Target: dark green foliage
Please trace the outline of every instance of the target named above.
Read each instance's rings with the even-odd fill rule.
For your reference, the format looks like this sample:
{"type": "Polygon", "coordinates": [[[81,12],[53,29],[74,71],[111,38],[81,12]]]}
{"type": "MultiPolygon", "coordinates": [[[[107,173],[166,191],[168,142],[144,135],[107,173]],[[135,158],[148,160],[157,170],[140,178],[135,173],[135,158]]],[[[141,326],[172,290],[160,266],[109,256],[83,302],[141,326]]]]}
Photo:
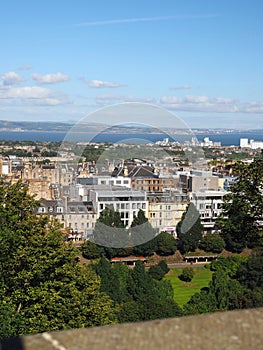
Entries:
{"type": "Polygon", "coordinates": [[[243,285],[252,290],[259,288],[263,291],[263,255],[256,255],[248,258],[248,260],[242,263],[239,267],[236,274],[237,280],[243,285]]]}
{"type": "Polygon", "coordinates": [[[177,248],[176,240],[174,238],[170,233],[166,232],[161,232],[156,238],[157,247],[156,252],[158,254],[162,256],[166,256],[174,254],[177,248]]]}
{"type": "Polygon", "coordinates": [[[131,227],[133,227],[141,225],[147,222],[148,222],[148,220],[145,216],[144,211],[141,209],[140,209],[137,216],[135,215],[133,219],[133,221],[131,225],[131,227]]]}
{"type": "Polygon", "coordinates": [[[225,273],[221,270],[218,270],[217,272],[213,274],[212,280],[209,285],[210,291],[214,296],[216,301],[216,305],[218,310],[227,310],[228,308],[229,297],[228,292],[228,278],[225,273]]]}
{"type": "Polygon", "coordinates": [[[215,272],[208,288],[203,289],[200,293],[194,295],[188,303],[184,307],[185,314],[193,314],[207,312],[213,312],[217,310],[229,310],[250,308],[263,306],[263,289],[262,272],[263,268],[262,263],[262,255],[258,255],[247,258],[237,256],[230,258],[220,258],[217,262],[213,262],[211,267],[215,272]]]}
{"type": "Polygon", "coordinates": [[[146,272],[142,262],[141,261],[137,261],[134,268],[129,272],[127,284],[127,289],[133,300],[137,301],[141,301],[145,299],[146,298],[150,298],[154,296],[154,289],[155,285],[153,280],[150,275],[146,272]]]}
{"type": "MultiPolygon", "coordinates": [[[[130,243],[129,232],[125,229],[119,212],[115,211],[113,207],[106,207],[101,213],[95,225],[93,234],[94,236],[93,241],[97,244],[106,248],[111,248],[109,249],[118,248],[129,247],[130,243]]],[[[114,257],[114,252],[112,252],[112,253],[114,257]]]]}
{"type": "Polygon", "coordinates": [[[209,288],[204,288],[198,293],[194,294],[191,298],[184,306],[183,310],[185,315],[193,315],[207,313],[215,312],[216,310],[216,300],[214,295],[210,292],[209,288]]]}
{"type": "Polygon", "coordinates": [[[258,159],[251,163],[251,164],[237,163],[234,170],[238,178],[235,184],[230,188],[231,192],[224,197],[223,212],[217,223],[218,228],[221,230],[221,234],[226,243],[226,249],[235,252],[241,252],[246,247],[254,248],[262,244],[262,238],[260,244],[260,235],[261,235],[259,223],[263,216],[262,183],[263,185],[263,163],[262,159],[258,159]]]}
{"type": "Polygon", "coordinates": [[[183,254],[189,251],[193,251],[197,248],[202,237],[203,227],[200,220],[200,216],[199,212],[195,208],[194,204],[190,203],[187,208],[183,215],[181,220],[178,224],[176,228],[177,236],[179,240],[178,243],[178,248],[183,254]]]}
{"type": "MultiPolygon", "coordinates": [[[[161,318],[180,316],[182,311],[173,299],[173,290],[170,282],[162,280],[156,280],[152,278],[150,273],[146,271],[142,262],[138,261],[133,269],[130,269],[120,263],[115,264],[111,266],[103,257],[95,267],[95,268],[101,278],[101,290],[107,293],[114,300],[118,314],[119,322],[131,322],[161,318]]],[[[158,267],[163,276],[164,272],[159,265],[158,267]]]]}
{"type": "Polygon", "coordinates": [[[66,245],[63,237],[56,222],[50,223],[46,217],[39,218],[34,215],[38,204],[32,197],[27,195],[27,188],[19,182],[11,186],[0,183],[0,279],[2,288],[0,294],[0,318],[3,323],[0,330],[0,337],[6,337],[55,330],[96,325],[109,324],[116,320],[111,301],[107,295],[100,292],[100,280],[91,269],[80,264],[77,258],[78,251],[70,244],[66,245]],[[101,309],[99,315],[97,309],[101,309]]]}
{"type": "Polygon", "coordinates": [[[125,287],[124,289],[121,285],[118,274],[116,269],[113,269],[109,262],[105,258],[101,258],[99,262],[96,266],[95,268],[97,273],[101,278],[101,283],[100,290],[103,292],[107,293],[114,302],[119,303],[128,298],[127,297],[125,298],[125,297],[123,293],[125,292],[125,287]]]}
{"type": "Polygon", "coordinates": [[[158,264],[159,267],[161,267],[165,274],[169,272],[170,270],[170,269],[167,264],[164,260],[161,260],[158,264]]]}
{"type": "Polygon", "coordinates": [[[158,239],[154,238],[148,241],[143,244],[137,245],[134,246],[133,250],[135,255],[139,256],[141,255],[146,256],[150,256],[154,254],[154,253],[157,249],[157,240],[158,239]]]}
{"type": "Polygon", "coordinates": [[[178,278],[185,282],[189,282],[193,279],[194,275],[194,271],[193,268],[189,268],[187,267],[183,269],[181,274],[177,277],[180,277],[178,278]]]}
{"type": "Polygon", "coordinates": [[[206,252],[221,253],[225,247],[226,245],[223,239],[220,235],[216,234],[206,234],[202,239],[199,245],[199,248],[205,250],[206,252]]]}
{"type": "Polygon", "coordinates": [[[87,240],[81,245],[81,249],[83,257],[90,260],[95,259],[102,257],[105,253],[103,247],[101,247],[97,245],[91,241],[87,240]]]}
{"type": "Polygon", "coordinates": [[[155,266],[151,266],[148,272],[153,279],[160,280],[164,277],[165,274],[163,270],[160,266],[156,265],[155,266]]]}
{"type": "Polygon", "coordinates": [[[148,220],[145,216],[144,211],[140,209],[137,216],[135,216],[131,225],[130,234],[131,243],[134,248],[134,255],[140,255],[149,256],[153,254],[156,250],[155,241],[155,232],[148,220]]]}
{"type": "Polygon", "coordinates": [[[211,262],[210,267],[211,271],[217,271],[221,270],[227,275],[231,277],[234,277],[241,263],[248,259],[246,257],[238,256],[232,256],[234,257],[222,258],[224,257],[219,257],[218,260],[215,260],[211,262]]]}

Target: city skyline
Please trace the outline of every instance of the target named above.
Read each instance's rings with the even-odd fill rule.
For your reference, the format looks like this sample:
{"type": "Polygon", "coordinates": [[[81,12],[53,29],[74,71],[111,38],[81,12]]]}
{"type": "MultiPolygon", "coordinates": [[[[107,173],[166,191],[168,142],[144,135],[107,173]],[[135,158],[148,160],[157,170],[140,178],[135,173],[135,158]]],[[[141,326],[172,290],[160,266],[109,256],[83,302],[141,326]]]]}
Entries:
{"type": "MultiPolygon", "coordinates": [[[[30,0],[22,2],[16,0],[2,4],[1,37],[2,48],[0,78],[0,120],[76,122],[82,119],[93,121],[93,113],[106,107],[125,102],[137,102],[167,110],[173,124],[173,114],[175,123],[180,120],[191,128],[216,128],[263,129],[262,65],[263,51],[261,44],[263,31],[261,16],[263,6],[260,1],[254,1],[253,5],[247,1],[240,2],[223,0],[218,3],[202,0],[197,3],[193,0],[185,2],[167,0],[161,3],[147,1],[126,3],[116,0],[109,2],[101,0],[94,3],[81,0],[77,1],[36,3],[30,0]]],[[[143,116],[134,120],[127,120],[120,114],[115,118],[114,123],[139,122],[146,123],[143,116]]],[[[153,115],[151,122],[156,127],[164,126],[164,120],[158,116],[153,115]]]]}

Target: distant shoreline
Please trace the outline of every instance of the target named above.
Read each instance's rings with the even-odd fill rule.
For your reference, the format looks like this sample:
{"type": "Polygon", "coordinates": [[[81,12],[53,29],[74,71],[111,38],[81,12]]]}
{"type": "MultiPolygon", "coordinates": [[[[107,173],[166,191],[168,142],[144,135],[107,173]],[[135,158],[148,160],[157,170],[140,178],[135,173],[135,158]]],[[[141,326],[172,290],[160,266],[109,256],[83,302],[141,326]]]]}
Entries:
{"type": "Polygon", "coordinates": [[[184,141],[190,141],[192,137],[196,137],[200,142],[203,141],[204,137],[209,137],[210,140],[214,142],[221,142],[222,146],[239,146],[240,138],[244,138],[253,139],[257,141],[263,141],[263,131],[238,132],[212,133],[211,132],[197,133],[193,129],[191,133],[185,134],[176,134],[165,131],[158,133],[142,133],[140,129],[140,133],[125,133],[126,129],[118,133],[110,133],[106,131],[102,132],[95,132],[94,130],[91,132],[72,132],[68,133],[65,131],[54,130],[44,131],[35,130],[23,131],[0,130],[0,140],[12,141],[53,142],[60,142],[64,140],[75,142],[94,142],[123,143],[127,140],[134,140],[134,143],[140,144],[147,143],[153,143],[160,141],[167,137],[171,141],[175,141],[180,143],[184,143],[184,141]]]}

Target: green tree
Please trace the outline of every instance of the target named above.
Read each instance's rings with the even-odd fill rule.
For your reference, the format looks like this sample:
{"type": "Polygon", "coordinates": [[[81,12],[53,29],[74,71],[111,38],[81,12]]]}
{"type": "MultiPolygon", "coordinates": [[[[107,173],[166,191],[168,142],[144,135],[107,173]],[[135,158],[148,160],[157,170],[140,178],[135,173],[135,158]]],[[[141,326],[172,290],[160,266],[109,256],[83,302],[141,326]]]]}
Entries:
{"type": "Polygon", "coordinates": [[[193,295],[188,302],[184,305],[183,310],[184,314],[187,315],[193,315],[207,313],[215,312],[216,310],[216,300],[214,294],[210,292],[209,288],[205,287],[200,292],[193,295]]]}
{"type": "Polygon", "coordinates": [[[94,243],[111,250],[107,251],[105,250],[106,255],[112,255],[116,257],[117,253],[110,249],[119,248],[124,248],[130,246],[129,237],[129,232],[125,229],[119,212],[115,211],[113,207],[106,207],[101,213],[97,221],[96,222],[93,234],[94,238],[93,239],[94,243]]]}
{"type": "Polygon", "coordinates": [[[156,253],[162,256],[166,256],[174,254],[177,248],[177,244],[175,239],[174,238],[170,233],[166,232],[162,232],[156,237],[157,245],[156,253]]]}
{"type": "Polygon", "coordinates": [[[97,259],[103,256],[104,256],[105,253],[103,247],[101,247],[92,242],[92,241],[87,240],[81,245],[81,249],[83,257],[90,260],[95,259],[97,259]]]}
{"type": "Polygon", "coordinates": [[[189,251],[193,251],[197,248],[202,237],[203,227],[200,220],[200,215],[193,203],[190,203],[187,208],[183,215],[181,221],[177,225],[176,229],[178,240],[179,238],[178,245],[179,250],[184,254],[189,251]]]}
{"type": "Polygon", "coordinates": [[[201,240],[199,247],[207,252],[220,253],[222,252],[226,245],[224,240],[220,235],[216,234],[206,234],[201,240]]]}
{"type": "Polygon", "coordinates": [[[130,270],[127,281],[127,289],[133,300],[138,301],[142,301],[146,299],[147,298],[152,298],[154,295],[154,291],[155,285],[153,280],[149,274],[145,271],[145,267],[141,261],[136,261],[134,269],[130,270]]]}
{"type": "Polygon", "coordinates": [[[263,255],[253,255],[248,258],[248,260],[240,264],[240,265],[236,273],[236,277],[239,282],[243,285],[252,290],[259,288],[263,291],[263,255]]]}
{"type": "Polygon", "coordinates": [[[158,264],[159,267],[161,267],[165,274],[169,272],[170,269],[167,264],[164,260],[161,260],[158,264]]]}
{"type": "Polygon", "coordinates": [[[36,211],[38,204],[32,196],[27,195],[27,188],[20,182],[10,186],[0,182],[0,280],[2,286],[0,296],[0,318],[4,319],[4,323],[0,329],[5,331],[0,336],[7,337],[46,331],[106,324],[116,322],[115,312],[112,306],[112,302],[106,294],[100,292],[100,280],[90,268],[79,263],[77,258],[78,252],[71,244],[66,244],[56,222],[49,222],[47,217],[36,217],[36,211]],[[101,308],[100,314],[96,311],[101,308]]]}
{"type": "Polygon", "coordinates": [[[185,282],[191,282],[191,280],[192,280],[194,276],[194,272],[193,268],[189,268],[187,267],[183,269],[181,274],[178,276],[180,280],[184,281],[185,282]]]}
{"type": "Polygon", "coordinates": [[[135,215],[131,226],[130,233],[132,245],[134,248],[134,253],[137,255],[142,255],[147,256],[152,255],[155,250],[155,238],[156,234],[154,230],[146,217],[144,212],[141,208],[137,215],[136,217],[135,215]]]}
{"type": "Polygon", "coordinates": [[[148,272],[153,279],[160,280],[164,277],[165,273],[161,267],[157,265],[153,266],[151,266],[148,272]]]}
{"type": "Polygon", "coordinates": [[[262,234],[260,225],[263,215],[263,202],[262,198],[263,182],[263,159],[256,159],[250,164],[245,164],[241,162],[237,163],[234,170],[238,180],[230,188],[230,192],[224,196],[223,211],[221,216],[217,222],[217,227],[221,230],[221,234],[225,241],[227,249],[234,252],[240,252],[246,247],[253,248],[262,245],[262,234]]]}

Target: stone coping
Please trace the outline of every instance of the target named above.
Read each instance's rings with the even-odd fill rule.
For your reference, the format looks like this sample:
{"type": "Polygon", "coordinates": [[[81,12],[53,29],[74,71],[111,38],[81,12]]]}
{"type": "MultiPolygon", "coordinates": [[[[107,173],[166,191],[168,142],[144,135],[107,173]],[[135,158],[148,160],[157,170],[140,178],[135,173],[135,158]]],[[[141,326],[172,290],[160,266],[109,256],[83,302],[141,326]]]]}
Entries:
{"type": "Polygon", "coordinates": [[[2,340],[0,350],[103,350],[139,350],[143,349],[160,350],[172,349],[181,350],[195,349],[202,350],[232,350],[263,349],[263,308],[243,310],[224,312],[218,312],[213,314],[209,314],[136,323],[132,323],[110,326],[88,328],[46,333],[22,337],[16,339],[2,340]]]}

